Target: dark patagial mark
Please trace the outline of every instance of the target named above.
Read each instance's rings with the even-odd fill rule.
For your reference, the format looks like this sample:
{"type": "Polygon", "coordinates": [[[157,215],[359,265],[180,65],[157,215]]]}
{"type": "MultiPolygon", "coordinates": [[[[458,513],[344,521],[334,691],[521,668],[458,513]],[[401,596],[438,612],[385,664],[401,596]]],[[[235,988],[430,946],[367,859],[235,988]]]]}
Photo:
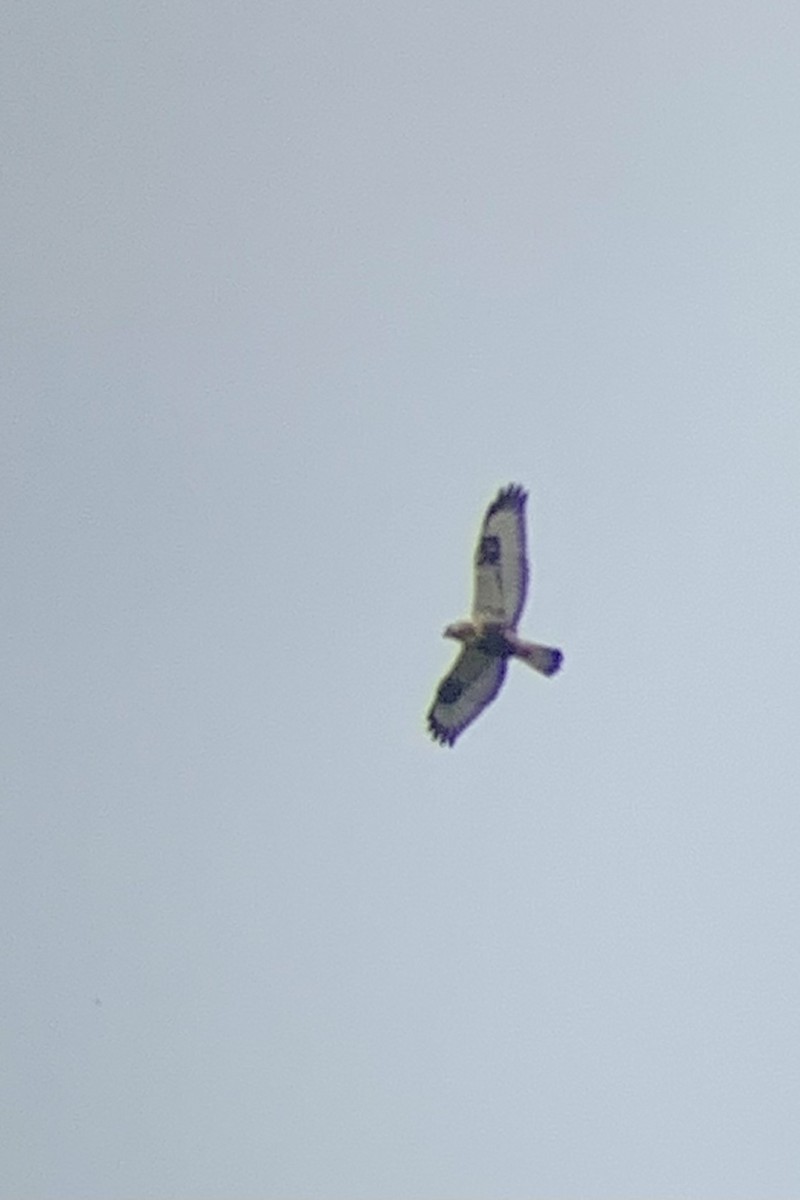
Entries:
{"type": "Polygon", "coordinates": [[[477,566],[494,565],[499,564],[501,553],[501,548],[499,536],[487,535],[482,538],[479,545],[477,557],[477,566]]]}
{"type": "Polygon", "coordinates": [[[444,704],[452,704],[461,696],[464,686],[462,682],[455,677],[452,676],[445,679],[439,687],[437,695],[438,700],[444,704]]]}

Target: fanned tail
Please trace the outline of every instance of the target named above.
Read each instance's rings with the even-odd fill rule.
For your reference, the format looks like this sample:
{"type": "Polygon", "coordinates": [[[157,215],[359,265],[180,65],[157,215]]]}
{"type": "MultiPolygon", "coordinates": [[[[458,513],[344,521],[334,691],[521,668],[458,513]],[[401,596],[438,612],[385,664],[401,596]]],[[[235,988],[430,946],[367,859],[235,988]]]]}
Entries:
{"type": "Polygon", "coordinates": [[[546,676],[550,676],[554,674],[560,669],[563,658],[562,652],[558,649],[527,642],[519,642],[516,648],[516,656],[523,660],[536,670],[546,676]]]}

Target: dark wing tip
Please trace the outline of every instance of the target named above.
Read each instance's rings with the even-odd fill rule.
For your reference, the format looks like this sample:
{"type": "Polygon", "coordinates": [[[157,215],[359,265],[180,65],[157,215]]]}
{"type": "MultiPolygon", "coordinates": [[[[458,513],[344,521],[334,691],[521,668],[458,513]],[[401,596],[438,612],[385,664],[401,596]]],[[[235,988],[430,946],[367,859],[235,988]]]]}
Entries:
{"type": "Polygon", "coordinates": [[[442,745],[452,746],[457,738],[458,731],[449,730],[440,724],[431,712],[428,717],[428,729],[434,741],[442,745]]]}
{"type": "Polygon", "coordinates": [[[487,515],[489,516],[496,512],[507,509],[519,512],[523,512],[528,494],[520,484],[511,484],[504,488],[500,489],[495,499],[490,506],[487,515]]]}

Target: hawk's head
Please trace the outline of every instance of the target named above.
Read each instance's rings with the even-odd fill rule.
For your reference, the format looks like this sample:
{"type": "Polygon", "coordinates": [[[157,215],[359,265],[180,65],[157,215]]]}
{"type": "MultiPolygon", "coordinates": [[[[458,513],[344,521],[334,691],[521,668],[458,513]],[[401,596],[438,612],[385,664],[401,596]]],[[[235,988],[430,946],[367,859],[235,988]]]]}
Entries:
{"type": "Polygon", "coordinates": [[[476,636],[476,630],[474,625],[471,621],[463,620],[451,624],[446,627],[443,633],[444,637],[466,643],[471,640],[476,636]]]}

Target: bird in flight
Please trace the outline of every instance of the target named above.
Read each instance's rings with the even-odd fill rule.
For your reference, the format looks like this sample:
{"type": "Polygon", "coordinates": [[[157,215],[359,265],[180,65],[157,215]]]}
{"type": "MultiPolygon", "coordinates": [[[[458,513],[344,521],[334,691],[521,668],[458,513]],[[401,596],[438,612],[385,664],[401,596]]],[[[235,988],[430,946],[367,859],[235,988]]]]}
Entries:
{"type": "Polygon", "coordinates": [[[509,657],[518,658],[548,677],[560,669],[563,656],[560,650],[525,641],[517,633],[517,624],[525,601],[529,573],[525,545],[525,508],[527,494],[521,486],[513,484],[500,490],[485,514],[474,557],[474,592],[472,618],[448,625],[442,636],[461,642],[462,647],[455,663],[439,684],[427,718],[428,728],[435,741],[452,746],[457,738],[496,696],[503,682],[509,657]]]}

